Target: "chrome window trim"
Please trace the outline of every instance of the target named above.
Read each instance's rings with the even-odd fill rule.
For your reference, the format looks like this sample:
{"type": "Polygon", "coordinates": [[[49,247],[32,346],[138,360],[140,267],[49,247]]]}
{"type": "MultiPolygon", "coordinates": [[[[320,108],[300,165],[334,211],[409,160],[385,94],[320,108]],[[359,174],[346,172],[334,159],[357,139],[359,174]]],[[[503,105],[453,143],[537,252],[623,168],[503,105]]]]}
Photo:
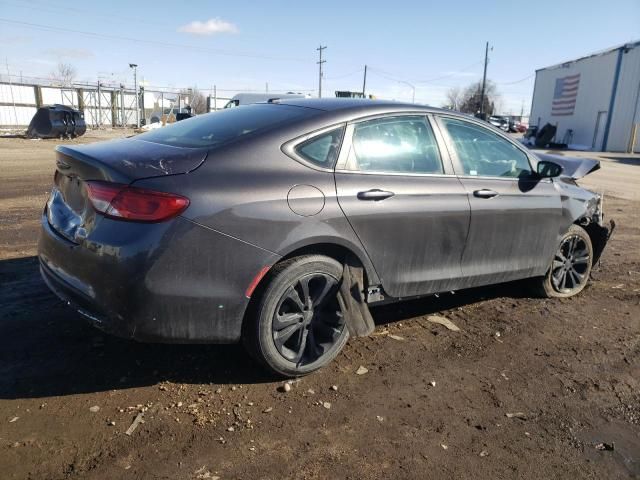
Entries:
{"type": "MultiPolygon", "coordinates": [[[[523,179],[519,177],[509,177],[487,176],[460,175],[457,175],[458,178],[463,179],[473,179],[490,180],[513,181],[522,181],[523,179]]],[[[531,180],[535,180],[538,182],[546,181],[546,183],[551,183],[551,178],[537,178],[534,176],[532,176],[531,180]]]]}
{"type": "Polygon", "coordinates": [[[421,177],[439,177],[456,178],[457,176],[453,174],[448,174],[444,173],[440,174],[420,173],[397,172],[379,171],[364,171],[356,170],[340,169],[336,169],[335,173],[361,174],[364,175],[377,175],[398,176],[421,177]]]}

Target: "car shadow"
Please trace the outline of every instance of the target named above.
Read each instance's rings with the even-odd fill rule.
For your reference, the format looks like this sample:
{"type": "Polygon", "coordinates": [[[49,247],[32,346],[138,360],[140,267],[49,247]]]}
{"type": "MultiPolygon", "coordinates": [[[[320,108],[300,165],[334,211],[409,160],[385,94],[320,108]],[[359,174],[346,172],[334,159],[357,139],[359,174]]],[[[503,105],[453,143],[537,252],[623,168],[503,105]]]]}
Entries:
{"type": "MultiPolygon", "coordinates": [[[[201,345],[145,344],[106,335],[92,327],[78,314],[50,293],[40,277],[37,257],[0,260],[0,398],[9,399],[50,397],[149,386],[164,381],[183,383],[250,384],[272,382],[279,379],[264,372],[246,353],[240,345],[201,345]]],[[[373,308],[372,313],[377,324],[382,325],[440,311],[499,296],[520,295],[516,283],[503,286],[469,290],[457,294],[423,298],[373,308]]]]}
{"type": "Polygon", "coordinates": [[[441,312],[496,298],[527,298],[531,295],[523,281],[516,281],[507,283],[440,294],[422,297],[395,303],[390,303],[371,307],[371,312],[377,326],[383,325],[441,312]]]}

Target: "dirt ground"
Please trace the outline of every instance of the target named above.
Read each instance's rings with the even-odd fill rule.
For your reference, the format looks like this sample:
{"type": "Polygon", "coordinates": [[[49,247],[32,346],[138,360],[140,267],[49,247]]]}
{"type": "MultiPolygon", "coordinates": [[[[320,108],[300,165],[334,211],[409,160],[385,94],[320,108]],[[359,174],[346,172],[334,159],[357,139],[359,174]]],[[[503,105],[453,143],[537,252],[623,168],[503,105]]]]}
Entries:
{"type": "MultiPolygon", "coordinates": [[[[374,336],[351,340],[339,358],[325,370],[292,383],[290,392],[281,391],[283,383],[266,376],[237,346],[191,346],[139,344],[107,336],[94,329],[49,293],[39,278],[36,259],[37,226],[53,175],[53,142],[0,138],[0,477],[4,479],[214,479],[307,479],[452,478],[595,479],[640,478],[640,198],[640,159],[626,157],[603,161],[603,168],[584,181],[588,186],[607,190],[606,210],[619,226],[589,287],[577,298],[566,300],[528,299],[521,283],[507,284],[372,309],[377,326],[374,336]],[[432,313],[446,316],[461,329],[458,333],[426,320],[432,313]],[[140,411],[144,420],[130,436],[125,433],[140,411]],[[369,372],[355,374],[361,365],[369,372]]],[[[78,141],[83,142],[126,134],[118,131],[91,133],[78,141]]]]}

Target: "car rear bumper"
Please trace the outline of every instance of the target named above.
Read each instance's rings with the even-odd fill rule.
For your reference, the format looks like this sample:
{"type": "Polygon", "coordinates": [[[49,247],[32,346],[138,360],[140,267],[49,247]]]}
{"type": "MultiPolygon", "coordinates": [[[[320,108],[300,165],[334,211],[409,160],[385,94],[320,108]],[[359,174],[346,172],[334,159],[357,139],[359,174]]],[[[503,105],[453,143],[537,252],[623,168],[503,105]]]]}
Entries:
{"type": "Polygon", "coordinates": [[[244,314],[248,303],[245,292],[253,277],[266,265],[273,264],[277,258],[275,254],[206,228],[181,217],[157,224],[145,224],[100,218],[94,230],[78,245],[60,236],[51,226],[45,214],[41,220],[39,255],[41,274],[50,289],[97,327],[109,333],[141,341],[177,343],[234,343],[240,339],[244,314]]]}

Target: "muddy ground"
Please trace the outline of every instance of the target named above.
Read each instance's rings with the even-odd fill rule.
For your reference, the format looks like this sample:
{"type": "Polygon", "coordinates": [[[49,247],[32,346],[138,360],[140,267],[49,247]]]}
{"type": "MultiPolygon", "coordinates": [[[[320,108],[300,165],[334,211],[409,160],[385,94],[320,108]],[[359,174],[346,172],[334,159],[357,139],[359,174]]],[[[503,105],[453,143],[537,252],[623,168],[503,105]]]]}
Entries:
{"type": "MultiPolygon", "coordinates": [[[[527,478],[640,478],[640,219],[637,189],[640,184],[640,160],[626,158],[609,161],[585,183],[614,191],[605,206],[620,225],[590,286],[577,299],[545,300],[528,298],[521,283],[508,284],[373,309],[378,326],[373,337],[353,339],[331,367],[293,383],[290,392],[279,391],[283,383],[264,375],[238,346],[147,345],[121,340],[99,333],[49,293],[40,280],[35,259],[38,220],[53,174],[53,142],[0,138],[0,477],[4,479],[185,479],[208,478],[232,479],[527,478]],[[431,314],[445,315],[462,330],[457,333],[425,320],[431,314]],[[129,437],[124,433],[142,410],[145,419],[129,437]],[[361,365],[369,370],[361,376],[355,373],[361,365]]],[[[123,134],[116,132],[90,133],[81,142],[123,134]]]]}

